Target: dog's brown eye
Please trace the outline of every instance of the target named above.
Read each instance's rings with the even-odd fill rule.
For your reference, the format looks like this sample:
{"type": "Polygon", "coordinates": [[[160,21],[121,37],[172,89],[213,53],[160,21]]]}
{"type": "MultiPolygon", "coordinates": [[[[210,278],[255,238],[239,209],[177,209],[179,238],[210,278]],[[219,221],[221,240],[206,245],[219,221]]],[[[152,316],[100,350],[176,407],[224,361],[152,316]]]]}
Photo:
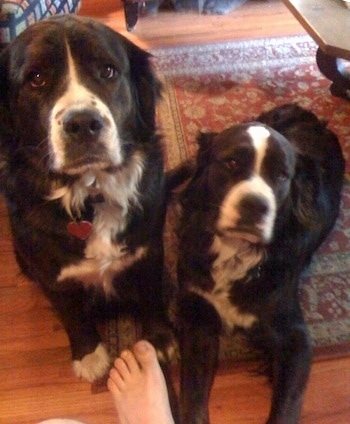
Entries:
{"type": "Polygon", "coordinates": [[[46,84],[46,80],[44,76],[44,75],[39,72],[32,72],[29,77],[29,81],[32,87],[36,88],[45,86],[46,84]]]}
{"type": "Polygon", "coordinates": [[[113,66],[109,65],[105,65],[100,71],[100,77],[104,79],[110,79],[114,77],[116,73],[116,69],[113,66]]]}
{"type": "Polygon", "coordinates": [[[226,165],[230,170],[231,171],[237,171],[239,169],[239,165],[238,161],[234,159],[231,159],[226,161],[226,165]]]}

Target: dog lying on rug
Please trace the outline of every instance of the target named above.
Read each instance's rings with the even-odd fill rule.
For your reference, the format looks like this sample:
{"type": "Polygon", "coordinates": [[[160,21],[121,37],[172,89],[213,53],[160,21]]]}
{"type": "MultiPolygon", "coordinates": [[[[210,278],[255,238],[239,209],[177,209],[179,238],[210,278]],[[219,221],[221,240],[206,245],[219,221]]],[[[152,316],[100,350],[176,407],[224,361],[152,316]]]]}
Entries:
{"type": "Polygon", "coordinates": [[[143,325],[144,336],[165,353],[172,338],[166,311],[166,289],[163,285],[163,255],[162,234],[165,211],[163,159],[160,140],[155,123],[155,106],[160,94],[160,85],[151,68],[148,54],[120,35],[96,21],[65,15],[42,21],[29,27],[2,53],[0,60],[0,182],[8,207],[16,256],[22,271],[40,285],[60,316],[69,337],[75,373],[80,378],[93,381],[103,376],[110,367],[109,356],[96,329],[96,321],[115,315],[115,311],[126,311],[136,316],[143,325]]]}
{"type": "Polygon", "coordinates": [[[268,423],[298,423],[303,396],[310,370],[311,350],[308,332],[299,306],[298,287],[300,274],[309,263],[313,254],[331,230],[338,214],[344,170],[344,159],[337,137],[311,113],[295,105],[285,105],[258,116],[257,121],[234,126],[218,134],[200,134],[196,168],[190,181],[180,196],[182,218],[179,227],[179,249],[178,274],[180,294],[178,316],[181,368],[180,406],[182,424],[209,424],[208,405],[209,397],[218,363],[219,333],[242,332],[254,348],[262,353],[263,367],[272,384],[272,402],[268,423]]]}

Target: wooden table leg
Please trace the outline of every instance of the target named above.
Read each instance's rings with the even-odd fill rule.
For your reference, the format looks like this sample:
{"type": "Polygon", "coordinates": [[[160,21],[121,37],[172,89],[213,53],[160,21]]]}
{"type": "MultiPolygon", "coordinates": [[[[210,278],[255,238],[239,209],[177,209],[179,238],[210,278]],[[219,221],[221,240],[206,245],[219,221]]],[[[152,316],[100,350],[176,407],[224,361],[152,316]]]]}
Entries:
{"type": "Polygon", "coordinates": [[[123,0],[124,11],[125,17],[126,27],[127,31],[131,31],[133,29],[137,22],[138,18],[139,2],[136,0],[137,1],[129,0],[123,0]]]}
{"type": "Polygon", "coordinates": [[[340,59],[333,56],[328,55],[318,48],[316,56],[316,61],[319,68],[322,74],[332,81],[330,89],[332,95],[350,100],[350,74],[346,70],[342,68],[340,59]]]}

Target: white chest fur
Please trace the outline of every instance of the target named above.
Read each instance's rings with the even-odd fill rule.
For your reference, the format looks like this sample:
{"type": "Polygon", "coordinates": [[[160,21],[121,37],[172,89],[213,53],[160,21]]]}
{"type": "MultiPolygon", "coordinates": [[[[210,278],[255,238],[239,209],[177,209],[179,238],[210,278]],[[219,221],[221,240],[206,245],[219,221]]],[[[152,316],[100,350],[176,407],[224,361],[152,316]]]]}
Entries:
{"type": "Polygon", "coordinates": [[[70,187],[61,187],[53,191],[49,199],[61,199],[62,205],[71,216],[74,212],[79,218],[84,206],[86,196],[100,194],[104,197],[104,202],[94,204],[94,215],[92,225],[92,231],[87,240],[83,258],[78,262],[67,266],[62,269],[58,277],[58,282],[63,282],[68,279],[73,279],[87,285],[96,285],[102,287],[107,296],[113,294],[113,283],[114,276],[129,267],[146,253],[146,247],[140,247],[131,253],[123,242],[116,243],[116,236],[125,230],[131,203],[135,207],[141,207],[138,203],[139,193],[138,188],[143,172],[143,158],[141,154],[135,153],[128,165],[112,174],[101,171],[90,172],[85,174],[70,187]]]}
{"type": "Polygon", "coordinates": [[[85,257],[77,263],[68,266],[62,269],[57,280],[61,282],[67,279],[74,279],[86,285],[95,285],[101,287],[107,296],[114,294],[113,283],[114,276],[129,267],[146,253],[147,249],[144,247],[140,247],[131,254],[124,243],[114,243],[115,230],[121,226],[121,222],[118,222],[120,217],[117,210],[113,211],[113,207],[104,204],[98,205],[93,223],[93,229],[88,239],[84,253],[85,257]]]}
{"type": "Polygon", "coordinates": [[[261,260],[261,253],[257,250],[248,242],[238,238],[233,242],[231,239],[229,243],[224,242],[220,237],[215,236],[211,249],[211,252],[217,255],[211,269],[211,275],[215,283],[214,288],[210,291],[204,291],[196,289],[194,291],[202,296],[213,305],[222,320],[223,325],[226,330],[231,331],[236,327],[250,328],[257,319],[255,315],[241,312],[238,306],[234,304],[230,298],[230,290],[235,281],[244,278],[249,270],[257,265],[261,260]]]}

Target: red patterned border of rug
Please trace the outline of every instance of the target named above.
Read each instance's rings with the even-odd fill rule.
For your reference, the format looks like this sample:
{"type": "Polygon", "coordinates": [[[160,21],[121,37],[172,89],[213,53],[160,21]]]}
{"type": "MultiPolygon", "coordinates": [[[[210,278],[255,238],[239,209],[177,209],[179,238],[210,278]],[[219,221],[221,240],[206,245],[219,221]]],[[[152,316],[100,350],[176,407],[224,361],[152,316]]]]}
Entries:
{"type": "MultiPolygon", "coordinates": [[[[178,161],[194,153],[196,149],[195,140],[198,131],[220,131],[229,125],[254,118],[263,111],[287,102],[297,102],[302,106],[310,109],[320,117],[328,121],[330,128],[336,131],[342,142],[346,157],[349,157],[350,131],[349,102],[331,95],[329,91],[329,82],[319,71],[315,62],[317,46],[307,35],[294,37],[254,40],[209,45],[156,50],[152,51],[154,58],[154,63],[165,86],[164,101],[160,108],[160,126],[166,136],[166,151],[169,168],[176,165],[178,161]]],[[[348,160],[348,172],[350,164],[348,160]]]]}
{"type": "MultiPolygon", "coordinates": [[[[164,136],[166,163],[169,169],[196,152],[196,137],[199,131],[219,131],[235,123],[252,119],[263,111],[284,103],[296,102],[329,122],[329,127],[338,134],[347,160],[350,153],[350,102],[333,96],[329,93],[329,81],[320,74],[315,62],[316,44],[307,36],[257,40],[157,50],[152,51],[155,67],[164,86],[164,97],[158,111],[159,126],[164,136]]],[[[350,183],[345,182],[340,217],[331,235],[317,253],[309,270],[305,274],[301,288],[301,296],[304,314],[311,333],[316,357],[321,358],[350,354],[350,183]]],[[[105,331],[106,340],[113,356],[135,340],[139,336],[137,327],[132,324],[117,321],[110,324],[105,331]]],[[[166,265],[174,280],[176,265],[176,240],[174,234],[174,210],[170,210],[165,232],[166,265]]],[[[242,340],[236,337],[232,340],[223,339],[221,345],[221,360],[240,360],[252,356],[242,340]]],[[[346,169],[349,175],[349,161],[346,169]]]]}

